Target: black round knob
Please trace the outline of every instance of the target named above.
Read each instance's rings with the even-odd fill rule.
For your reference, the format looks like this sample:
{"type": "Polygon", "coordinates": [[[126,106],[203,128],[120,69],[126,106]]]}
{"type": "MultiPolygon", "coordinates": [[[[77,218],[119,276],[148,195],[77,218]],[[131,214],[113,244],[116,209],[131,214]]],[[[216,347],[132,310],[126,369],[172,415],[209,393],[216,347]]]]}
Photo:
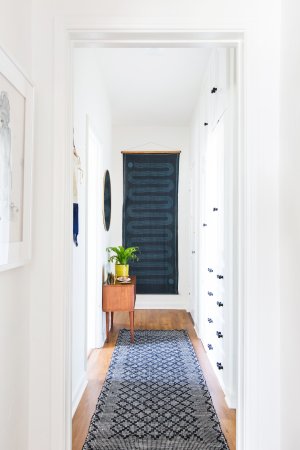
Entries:
{"type": "Polygon", "coordinates": [[[213,296],[213,293],[209,291],[208,290],[208,295],[211,296],[213,296]]]}
{"type": "Polygon", "coordinates": [[[219,301],[217,302],[217,306],[222,307],[223,307],[223,303],[219,301]]]}
{"type": "Polygon", "coordinates": [[[213,348],[212,344],[208,344],[208,348],[209,350],[213,350],[213,348]]]}
{"type": "Polygon", "coordinates": [[[210,273],[214,271],[212,270],[214,269],[208,268],[208,272],[210,272],[210,273]]]}
{"type": "Polygon", "coordinates": [[[223,366],[222,363],[218,362],[216,364],[218,369],[221,370],[223,370],[223,366]]]}
{"type": "Polygon", "coordinates": [[[211,323],[213,323],[213,319],[209,318],[208,317],[208,322],[211,323]]]}
{"type": "Polygon", "coordinates": [[[224,278],[223,275],[217,275],[218,280],[219,279],[223,279],[224,278]]]}
{"type": "Polygon", "coordinates": [[[222,332],[218,331],[217,330],[216,334],[218,338],[223,338],[223,336],[222,332]]]}

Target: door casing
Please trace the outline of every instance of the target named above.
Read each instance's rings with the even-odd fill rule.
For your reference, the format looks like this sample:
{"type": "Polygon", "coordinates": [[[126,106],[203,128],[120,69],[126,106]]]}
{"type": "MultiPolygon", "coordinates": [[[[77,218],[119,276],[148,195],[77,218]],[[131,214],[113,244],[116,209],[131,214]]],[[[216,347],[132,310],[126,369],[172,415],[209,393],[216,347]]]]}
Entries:
{"type": "Polygon", "coordinates": [[[195,21],[166,19],[163,23],[154,24],[153,19],[127,20],[115,18],[75,17],[60,17],[55,20],[54,107],[54,172],[55,179],[53,191],[53,237],[55,244],[53,248],[52,317],[52,328],[56,332],[52,333],[51,378],[51,450],[72,450],[71,363],[71,310],[72,288],[72,242],[69,237],[72,226],[72,153],[72,87],[72,49],[77,46],[84,47],[213,47],[227,46],[235,48],[236,54],[238,110],[237,130],[237,146],[235,166],[237,171],[238,187],[238,204],[237,215],[239,234],[236,242],[239,268],[238,287],[238,343],[239,347],[238,370],[237,450],[243,450],[246,446],[244,440],[246,424],[246,406],[243,398],[251,397],[250,385],[245,378],[246,368],[244,367],[248,352],[248,345],[244,338],[245,322],[245,305],[247,301],[247,273],[246,269],[247,253],[251,247],[251,237],[246,226],[249,213],[247,206],[247,199],[249,195],[246,161],[246,147],[244,143],[243,117],[244,113],[243,83],[244,51],[244,32],[240,30],[211,31],[198,29],[195,21]]]}

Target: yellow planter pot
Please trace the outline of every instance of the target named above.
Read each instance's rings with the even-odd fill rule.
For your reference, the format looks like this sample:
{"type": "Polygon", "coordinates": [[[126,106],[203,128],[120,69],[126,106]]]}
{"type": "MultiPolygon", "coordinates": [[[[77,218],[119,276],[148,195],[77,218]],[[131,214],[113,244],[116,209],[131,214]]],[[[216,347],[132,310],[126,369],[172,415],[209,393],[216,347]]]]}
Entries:
{"type": "Polygon", "coordinates": [[[128,277],[129,275],[129,265],[124,265],[116,264],[115,267],[115,273],[116,277],[128,277]]]}

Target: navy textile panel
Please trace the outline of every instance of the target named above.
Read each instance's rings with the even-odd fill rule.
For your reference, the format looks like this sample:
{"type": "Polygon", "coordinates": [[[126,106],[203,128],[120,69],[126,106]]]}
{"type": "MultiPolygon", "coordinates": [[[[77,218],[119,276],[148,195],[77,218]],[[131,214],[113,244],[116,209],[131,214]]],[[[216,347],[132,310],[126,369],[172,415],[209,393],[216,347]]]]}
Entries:
{"type": "Polygon", "coordinates": [[[123,154],[123,180],[124,184],[123,195],[123,245],[127,247],[136,246],[140,247],[139,262],[130,263],[130,273],[137,276],[137,294],[178,294],[178,188],[179,154],[123,154]]]}

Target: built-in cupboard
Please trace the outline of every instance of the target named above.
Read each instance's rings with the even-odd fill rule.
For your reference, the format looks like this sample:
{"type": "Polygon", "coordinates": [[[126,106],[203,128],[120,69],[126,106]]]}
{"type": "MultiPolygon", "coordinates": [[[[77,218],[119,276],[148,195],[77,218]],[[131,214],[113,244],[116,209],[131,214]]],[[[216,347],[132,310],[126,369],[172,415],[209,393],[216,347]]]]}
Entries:
{"type": "Polygon", "coordinates": [[[235,161],[234,157],[235,145],[234,131],[235,97],[234,74],[234,55],[232,49],[216,49],[211,54],[192,126],[192,178],[191,187],[193,201],[191,207],[192,226],[191,233],[192,260],[194,269],[192,275],[191,309],[198,334],[202,341],[212,366],[224,391],[227,403],[231,407],[236,407],[237,327],[237,300],[235,294],[236,267],[235,238],[235,225],[234,219],[236,204],[235,197],[235,161]]]}

